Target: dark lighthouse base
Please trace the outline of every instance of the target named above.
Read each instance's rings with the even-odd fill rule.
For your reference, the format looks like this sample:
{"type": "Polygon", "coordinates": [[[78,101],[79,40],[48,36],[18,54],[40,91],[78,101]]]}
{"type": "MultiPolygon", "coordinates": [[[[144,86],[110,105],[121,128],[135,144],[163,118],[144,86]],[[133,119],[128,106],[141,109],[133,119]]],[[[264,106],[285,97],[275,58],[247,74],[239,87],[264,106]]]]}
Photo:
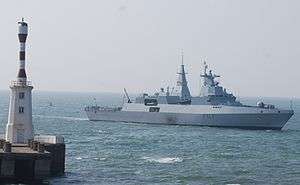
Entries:
{"type": "Polygon", "coordinates": [[[36,181],[40,181],[49,178],[49,177],[63,175],[65,170],[65,143],[50,143],[34,141],[31,141],[27,144],[20,144],[12,145],[4,140],[0,140],[0,182],[19,182],[36,181]]]}

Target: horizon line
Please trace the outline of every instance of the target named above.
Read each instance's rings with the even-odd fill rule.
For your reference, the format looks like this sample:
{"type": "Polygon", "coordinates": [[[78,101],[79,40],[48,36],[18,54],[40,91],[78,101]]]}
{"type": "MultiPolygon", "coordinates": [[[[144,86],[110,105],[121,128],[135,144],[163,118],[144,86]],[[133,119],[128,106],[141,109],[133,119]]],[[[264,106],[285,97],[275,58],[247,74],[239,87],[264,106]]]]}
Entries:
{"type": "MultiPolygon", "coordinates": [[[[123,91],[120,90],[120,92],[106,91],[76,91],[58,90],[34,90],[40,92],[58,93],[87,93],[87,94],[91,93],[96,94],[94,93],[103,94],[123,94],[123,91]]],[[[296,99],[300,99],[300,95],[299,97],[295,96],[294,97],[284,96],[261,96],[249,95],[245,95],[243,96],[235,96],[238,98],[277,98],[292,99],[290,100],[296,99]]],[[[141,92],[132,92],[129,94],[132,94],[137,95],[143,93],[141,92]]],[[[11,90],[7,89],[0,89],[0,91],[4,92],[5,91],[9,92],[11,90]]]]}

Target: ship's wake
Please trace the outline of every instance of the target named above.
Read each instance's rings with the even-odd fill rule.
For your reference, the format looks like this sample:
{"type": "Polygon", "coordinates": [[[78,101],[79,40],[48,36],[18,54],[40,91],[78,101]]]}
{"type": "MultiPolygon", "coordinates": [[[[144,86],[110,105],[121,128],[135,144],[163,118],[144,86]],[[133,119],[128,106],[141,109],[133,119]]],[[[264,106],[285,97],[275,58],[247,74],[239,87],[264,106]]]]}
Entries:
{"type": "Polygon", "coordinates": [[[37,115],[33,115],[33,117],[43,118],[52,119],[61,119],[71,121],[88,121],[88,118],[71,117],[65,116],[53,116],[37,115]]]}

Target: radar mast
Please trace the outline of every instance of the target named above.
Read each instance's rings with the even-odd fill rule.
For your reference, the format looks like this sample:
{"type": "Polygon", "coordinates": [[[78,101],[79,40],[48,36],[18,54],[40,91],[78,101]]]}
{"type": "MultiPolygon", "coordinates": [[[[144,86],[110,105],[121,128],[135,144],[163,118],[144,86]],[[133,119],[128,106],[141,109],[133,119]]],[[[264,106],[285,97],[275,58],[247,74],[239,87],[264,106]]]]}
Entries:
{"type": "Polygon", "coordinates": [[[191,100],[191,97],[189,89],[187,85],[186,73],[184,67],[184,59],[183,50],[181,50],[181,62],[180,71],[176,74],[178,74],[177,87],[177,92],[180,98],[180,102],[178,103],[186,104],[190,104],[191,100]]]}

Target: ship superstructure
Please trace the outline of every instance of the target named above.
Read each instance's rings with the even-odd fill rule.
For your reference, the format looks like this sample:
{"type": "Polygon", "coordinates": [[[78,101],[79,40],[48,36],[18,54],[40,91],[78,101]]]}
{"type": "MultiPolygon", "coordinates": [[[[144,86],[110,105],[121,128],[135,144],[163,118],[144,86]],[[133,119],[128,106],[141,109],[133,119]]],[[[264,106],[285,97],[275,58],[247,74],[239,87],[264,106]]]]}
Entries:
{"type": "Polygon", "coordinates": [[[180,72],[176,74],[178,74],[178,79],[175,87],[172,88],[170,93],[170,87],[167,87],[165,92],[165,88],[160,88],[160,91],[151,95],[147,94],[149,93],[144,93],[138,96],[135,101],[137,103],[143,103],[144,99],[147,98],[157,99],[159,104],[181,104],[204,105],[221,105],[240,106],[244,106],[240,102],[236,100],[236,97],[232,93],[228,93],[226,89],[219,85],[219,81],[218,83],[215,79],[221,76],[213,73],[211,69],[207,73],[208,65],[204,61],[204,70],[200,77],[201,77],[200,94],[199,96],[192,97],[187,83],[185,70],[183,62],[180,66],[180,72]]]}
{"type": "Polygon", "coordinates": [[[192,100],[192,104],[198,104],[217,105],[221,105],[240,106],[244,106],[239,102],[237,101],[235,96],[231,93],[228,93],[226,89],[221,86],[220,86],[219,82],[216,81],[216,78],[222,77],[219,75],[214,74],[211,69],[207,74],[208,66],[207,64],[204,60],[204,67],[203,65],[204,70],[202,74],[200,75],[201,79],[200,92],[199,96],[193,97],[192,100]]]}

